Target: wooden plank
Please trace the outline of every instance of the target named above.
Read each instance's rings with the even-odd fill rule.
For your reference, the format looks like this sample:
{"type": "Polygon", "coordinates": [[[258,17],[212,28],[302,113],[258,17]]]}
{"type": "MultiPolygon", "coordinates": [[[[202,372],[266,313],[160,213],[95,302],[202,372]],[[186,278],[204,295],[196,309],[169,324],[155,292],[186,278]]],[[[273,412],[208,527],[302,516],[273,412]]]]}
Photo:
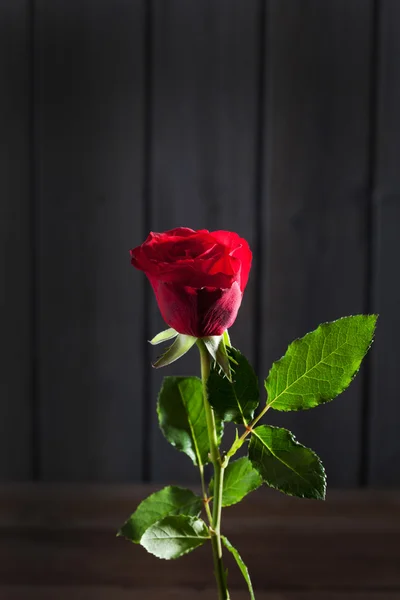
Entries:
{"type": "MultiPolygon", "coordinates": [[[[53,599],[63,600],[159,600],[161,591],[157,588],[152,590],[129,588],[86,586],[56,586],[0,586],[0,600],[55,600],[53,599]]],[[[302,592],[284,591],[260,592],[256,591],[258,600],[399,600],[400,592],[360,592],[314,592],[310,591],[302,592]]],[[[168,600],[210,600],[215,600],[216,592],[215,588],[200,590],[189,588],[180,589],[174,588],[162,589],[162,598],[168,600]]],[[[235,600],[248,600],[249,596],[248,591],[242,590],[230,590],[234,595],[235,600]]]]}
{"type": "MultiPolygon", "coordinates": [[[[213,585],[212,564],[210,546],[203,547],[194,554],[187,555],[179,563],[158,562],[142,548],[116,538],[113,532],[55,530],[46,534],[21,532],[9,533],[1,532],[0,549],[0,576],[3,585],[16,585],[21,583],[21,572],[24,585],[88,585],[127,586],[141,588],[193,587],[197,589],[213,585]]],[[[229,533],[250,570],[255,588],[259,590],[284,589],[306,589],[311,585],[314,590],[341,589],[388,591],[399,590],[398,555],[399,534],[369,532],[359,533],[313,532],[308,535],[304,533],[275,531],[270,535],[267,529],[257,533],[240,532],[240,538],[234,535],[231,524],[229,533]],[[266,535],[272,547],[266,550],[266,535]]],[[[233,589],[244,587],[241,574],[237,572],[231,558],[227,555],[226,562],[230,575],[230,583],[233,589]]]]}
{"type": "MultiPolygon", "coordinates": [[[[66,527],[70,529],[112,530],[118,527],[146,496],[161,488],[161,485],[122,485],[76,484],[22,484],[0,485],[0,529],[16,528],[48,530],[66,527]]],[[[296,528],[303,523],[302,528],[307,528],[310,518],[320,523],[325,519],[328,523],[335,520],[334,529],[340,521],[342,529],[358,523],[367,523],[371,529],[386,529],[386,524],[393,529],[400,528],[400,494],[392,491],[377,490],[329,491],[326,502],[312,502],[287,496],[264,487],[255,493],[251,494],[238,506],[224,510],[224,520],[240,516],[243,523],[243,516],[248,514],[245,524],[249,527],[251,522],[258,523],[262,522],[262,526],[268,528],[272,522],[279,525],[284,522],[290,527],[297,523],[296,528]]],[[[200,493],[200,488],[194,487],[196,493],[200,493]]]]}
{"type": "Polygon", "coordinates": [[[381,3],[379,40],[378,97],[378,109],[376,140],[377,145],[376,156],[374,223],[374,258],[373,307],[380,315],[378,331],[372,358],[374,369],[371,394],[370,435],[370,484],[376,486],[398,486],[400,482],[400,470],[394,466],[400,461],[400,448],[397,423],[400,417],[400,410],[397,398],[397,373],[400,354],[395,341],[400,337],[400,318],[399,314],[400,288],[396,275],[396,260],[400,254],[400,244],[397,225],[400,221],[400,175],[398,158],[400,149],[400,117],[398,109],[400,102],[400,40],[398,34],[400,23],[400,5],[397,1],[383,0],[381,3]]]}
{"type": "Polygon", "coordinates": [[[377,147],[376,160],[376,195],[380,197],[400,191],[400,174],[396,158],[399,150],[400,128],[400,116],[398,110],[400,95],[400,83],[399,79],[400,63],[399,53],[400,43],[397,33],[400,20],[400,6],[396,0],[379,0],[379,26],[377,56],[378,64],[378,69],[376,85],[378,86],[377,101],[377,107],[378,112],[376,138],[377,147]]]}
{"type": "Polygon", "coordinates": [[[398,486],[400,482],[399,470],[396,465],[400,459],[400,448],[397,424],[400,416],[397,398],[397,374],[399,355],[396,345],[397,336],[400,335],[400,316],[398,312],[400,297],[400,289],[393,275],[393,259],[399,255],[400,247],[398,225],[400,221],[400,188],[398,194],[377,196],[375,211],[376,244],[374,282],[374,310],[380,314],[378,331],[373,349],[373,359],[374,373],[372,381],[370,424],[370,464],[369,483],[373,486],[398,486]]]}
{"type": "Polygon", "coordinates": [[[2,339],[0,387],[0,480],[20,480],[29,479],[31,475],[31,394],[32,324],[31,313],[32,293],[31,284],[32,262],[32,242],[30,228],[30,75],[28,2],[24,0],[9,0],[0,4],[0,187],[1,202],[0,223],[0,250],[2,258],[0,265],[0,327],[2,339]]]}
{"type": "Polygon", "coordinates": [[[125,481],[141,478],[141,423],[143,391],[142,282],[134,277],[129,258],[129,249],[144,232],[142,190],[143,152],[143,87],[144,9],[141,0],[84,0],[80,2],[38,0],[37,7],[38,100],[41,108],[39,124],[40,196],[39,318],[41,375],[42,478],[46,480],[82,480],[125,481]]]}
{"type": "MultiPolygon", "coordinates": [[[[366,242],[365,214],[367,205],[368,153],[369,62],[371,39],[372,2],[363,0],[339,0],[332,2],[289,0],[271,0],[268,5],[267,20],[264,184],[263,203],[263,265],[262,374],[266,376],[273,361],[278,359],[292,340],[315,328],[319,323],[350,314],[363,312],[365,304],[366,242]]],[[[269,415],[271,422],[291,428],[301,441],[319,453],[327,469],[329,485],[352,486],[357,484],[360,464],[361,376],[341,398],[328,406],[310,412],[269,415]]]]}
{"type": "MultiPolygon", "coordinates": [[[[151,228],[159,232],[179,225],[212,230],[223,229],[237,231],[254,247],[255,195],[255,169],[258,43],[258,2],[254,0],[207,0],[195,3],[184,0],[160,0],[154,4],[153,59],[153,93],[152,188],[151,228]]],[[[163,438],[154,419],[153,438],[152,476],[156,480],[168,481],[172,478],[193,481],[199,477],[188,458],[172,449],[163,438]]],[[[255,282],[253,276],[250,280],[237,321],[231,331],[233,343],[252,360],[254,347],[253,308],[255,282]]],[[[150,401],[154,404],[164,374],[199,374],[199,358],[195,349],[189,355],[163,372],[152,373],[150,401]]],[[[153,335],[166,326],[154,308],[149,335],[153,335]]]]}
{"type": "MultiPolygon", "coordinates": [[[[136,504],[154,488],[146,486],[20,486],[0,488],[0,579],[2,585],[101,586],[127,587],[144,590],[193,587],[198,590],[213,586],[210,547],[204,547],[183,558],[181,566],[163,561],[158,562],[141,548],[114,536],[114,532],[136,504]],[[155,563],[157,570],[156,581],[154,577],[155,563]]],[[[398,567],[400,559],[400,496],[398,492],[332,492],[325,504],[286,497],[270,490],[259,490],[243,503],[224,511],[223,531],[238,547],[251,572],[255,588],[260,591],[305,591],[311,587],[314,592],[347,590],[382,593],[400,591],[400,573],[398,567]]],[[[244,584],[240,575],[227,556],[231,589],[244,589],[244,584]]]]}

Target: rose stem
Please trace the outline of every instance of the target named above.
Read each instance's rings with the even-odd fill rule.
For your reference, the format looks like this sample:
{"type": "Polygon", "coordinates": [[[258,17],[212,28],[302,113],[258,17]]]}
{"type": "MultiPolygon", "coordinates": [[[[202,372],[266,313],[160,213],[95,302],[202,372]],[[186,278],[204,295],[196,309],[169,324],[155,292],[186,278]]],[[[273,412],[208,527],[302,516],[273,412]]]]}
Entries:
{"type": "Polygon", "coordinates": [[[228,459],[231,458],[242,445],[247,437],[253,430],[255,426],[259,421],[266,413],[271,406],[267,404],[253,420],[250,424],[247,424],[245,432],[241,435],[239,439],[235,441],[231,448],[227,451],[226,456],[228,459]]]}
{"type": "Polygon", "coordinates": [[[207,492],[207,490],[204,477],[204,466],[201,464],[199,467],[201,482],[203,498],[204,507],[206,512],[209,523],[212,527],[212,516],[209,505],[209,500],[207,492]]]}
{"type": "Polygon", "coordinates": [[[207,386],[207,381],[210,371],[210,357],[203,341],[200,338],[197,343],[200,352],[201,366],[201,373],[203,388],[204,410],[205,410],[210,447],[210,454],[214,469],[214,489],[211,540],[213,553],[215,572],[219,595],[219,600],[229,600],[229,593],[227,588],[225,571],[222,558],[221,527],[222,493],[224,469],[221,463],[221,457],[219,452],[217,435],[215,423],[214,413],[208,401],[207,386]]]}

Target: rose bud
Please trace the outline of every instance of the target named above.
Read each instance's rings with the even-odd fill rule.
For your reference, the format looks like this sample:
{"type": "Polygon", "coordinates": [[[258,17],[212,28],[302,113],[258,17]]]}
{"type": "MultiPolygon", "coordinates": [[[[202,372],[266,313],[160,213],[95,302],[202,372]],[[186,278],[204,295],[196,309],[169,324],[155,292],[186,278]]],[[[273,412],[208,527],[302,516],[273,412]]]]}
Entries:
{"type": "Polygon", "coordinates": [[[214,336],[220,336],[234,323],[248,279],[252,259],[252,255],[248,243],[235,233],[227,231],[194,230],[182,227],[162,233],[150,233],[145,242],[131,251],[131,261],[134,266],[144,272],[152,285],[160,311],[166,323],[178,333],[199,338],[214,336]]]}

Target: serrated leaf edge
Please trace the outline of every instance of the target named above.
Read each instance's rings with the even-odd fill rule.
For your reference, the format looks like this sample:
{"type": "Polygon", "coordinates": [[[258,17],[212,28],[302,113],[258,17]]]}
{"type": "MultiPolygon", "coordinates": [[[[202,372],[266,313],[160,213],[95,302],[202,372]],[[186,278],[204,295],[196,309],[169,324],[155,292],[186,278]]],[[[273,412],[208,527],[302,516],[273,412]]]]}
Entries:
{"type": "MultiPolygon", "coordinates": [[[[260,482],[254,487],[250,489],[238,500],[234,502],[224,502],[223,498],[225,489],[224,487],[225,483],[225,479],[224,479],[222,499],[222,507],[229,507],[239,503],[249,494],[254,491],[255,491],[262,485],[263,481],[262,477],[258,470],[254,467],[252,463],[252,468],[258,473],[260,478],[260,482]]],[[[229,465],[235,464],[246,459],[251,462],[248,456],[243,456],[229,463],[229,465]]],[[[212,478],[209,484],[209,492],[211,496],[213,494],[213,490],[214,478],[212,478]]],[[[235,488],[230,488],[233,489],[235,488]]]]}
{"type": "MultiPolygon", "coordinates": [[[[140,544],[148,552],[154,556],[162,560],[175,560],[191,552],[201,545],[207,540],[211,538],[209,530],[204,520],[199,518],[181,514],[179,515],[173,515],[167,516],[151,525],[146,531],[143,535],[140,544]],[[202,536],[181,536],[185,539],[189,539],[204,540],[194,548],[189,548],[178,555],[172,558],[166,558],[149,551],[142,543],[142,540],[146,532],[153,527],[158,526],[160,527],[160,523],[165,519],[171,517],[175,517],[178,519],[182,518],[191,522],[196,521],[201,521],[205,527],[208,532],[208,536],[200,537],[202,536]]],[[[161,539],[159,538],[153,538],[156,539],[161,539]]]]}
{"type": "MultiPolygon", "coordinates": [[[[199,499],[202,503],[202,498],[196,494],[190,489],[179,486],[169,485],[154,492],[142,500],[138,505],[133,513],[126,520],[118,531],[116,535],[118,537],[122,537],[128,541],[136,544],[140,544],[140,540],[135,540],[126,536],[122,531],[123,527],[127,524],[136,513],[143,504],[151,498],[157,494],[168,489],[169,490],[174,490],[178,491],[191,492],[193,495],[193,497],[199,499]]],[[[188,507],[192,505],[192,503],[188,503],[182,506],[182,508],[188,507]]],[[[172,515],[168,513],[161,518],[168,516],[180,516],[178,515],[172,515]]],[[[198,517],[201,513],[201,504],[198,513],[198,517]]],[[[179,513],[183,515],[186,513],[179,513]]]]}
{"type": "MultiPolygon", "coordinates": [[[[323,464],[320,458],[313,450],[299,442],[291,431],[285,428],[269,425],[262,425],[256,428],[252,431],[252,435],[255,435],[262,442],[259,436],[254,432],[261,427],[266,427],[272,429],[282,429],[286,431],[295,445],[302,447],[311,452],[316,459],[322,471],[321,475],[324,491],[322,496],[318,493],[314,497],[307,494],[295,494],[285,490],[267,481],[263,478],[263,480],[268,486],[281,492],[288,496],[311,499],[324,500],[326,496],[327,478],[326,472],[323,464]]],[[[278,457],[270,450],[269,450],[274,457],[275,458],[291,470],[309,484],[311,483],[284,461],[278,457]]],[[[255,468],[258,470],[256,465],[249,455],[249,458],[255,468]]],[[[315,491],[317,491],[314,486],[312,486],[315,491]]],[[[260,474],[262,478],[261,472],[260,474]]]]}
{"type": "MultiPolygon", "coordinates": [[[[241,406],[238,398],[236,392],[234,384],[235,384],[234,373],[235,375],[235,368],[231,366],[230,368],[232,376],[232,378],[227,378],[229,383],[232,387],[234,397],[240,414],[241,420],[235,419],[228,420],[224,419],[221,415],[221,411],[213,406],[211,402],[210,403],[214,411],[219,417],[223,421],[247,426],[248,422],[244,416],[243,410],[241,406]]],[[[257,382],[257,377],[252,366],[246,357],[237,349],[232,346],[226,348],[229,361],[235,365],[240,365],[236,360],[232,354],[236,352],[240,354],[245,360],[248,364],[257,382]]],[[[250,417],[251,421],[254,417],[254,413],[259,404],[259,392],[258,394],[258,400],[257,404],[252,411],[250,417]]],[[[214,368],[214,370],[218,376],[218,372],[214,368]]],[[[257,384],[257,390],[258,388],[258,382],[257,384]]],[[[248,400],[246,404],[247,407],[248,400]]]]}
{"type": "MultiPolygon", "coordinates": [[[[198,450],[197,443],[195,443],[196,453],[195,451],[194,458],[189,454],[185,451],[180,449],[174,441],[172,441],[168,438],[164,427],[162,426],[160,416],[161,418],[160,400],[164,385],[165,380],[166,380],[170,377],[174,379],[183,379],[192,378],[197,380],[201,383],[200,377],[193,376],[166,376],[163,380],[160,390],[158,394],[156,410],[157,411],[158,423],[161,430],[165,438],[170,444],[172,447],[176,448],[177,451],[182,452],[188,456],[196,466],[201,466],[196,463],[197,458],[197,454],[198,450]]],[[[193,431],[189,419],[188,419],[190,430],[193,438],[193,431]]],[[[187,414],[186,405],[184,404],[185,408],[186,416],[187,414]]],[[[179,391],[181,398],[182,396],[180,390],[179,391]]],[[[206,462],[202,464],[207,464],[206,462]]]]}
{"type": "MultiPolygon", "coordinates": [[[[189,426],[191,433],[193,443],[195,448],[196,460],[195,464],[200,467],[204,467],[204,463],[201,460],[198,444],[197,440],[195,436],[192,421],[189,417],[191,415],[187,409],[186,403],[179,383],[178,384],[178,388],[182,403],[185,408],[188,419],[189,426]]],[[[201,382],[200,378],[194,377],[197,379],[201,382]]]]}
{"type": "MultiPolygon", "coordinates": [[[[311,406],[289,408],[281,407],[278,409],[274,409],[274,404],[279,397],[286,393],[289,388],[296,383],[300,378],[294,381],[271,402],[268,402],[268,396],[266,403],[267,407],[280,412],[298,412],[318,407],[327,404],[343,393],[350,385],[360,370],[363,360],[368,353],[374,341],[377,320],[379,315],[372,313],[371,314],[361,315],[348,315],[332,321],[329,321],[319,324],[317,328],[294,340],[290,343],[284,355],[276,361],[274,361],[264,382],[264,386],[268,395],[267,383],[271,375],[273,368],[285,359],[288,351],[292,347],[302,341],[309,335],[316,332],[321,329],[343,320],[355,317],[363,316],[364,317],[375,317],[374,326],[370,343],[362,357],[359,366],[352,375],[348,384],[340,388],[340,391],[331,398],[324,399],[317,403],[311,406]]],[[[315,364],[310,371],[317,366],[315,364]]],[[[305,373],[300,377],[304,377],[305,373]]]]}

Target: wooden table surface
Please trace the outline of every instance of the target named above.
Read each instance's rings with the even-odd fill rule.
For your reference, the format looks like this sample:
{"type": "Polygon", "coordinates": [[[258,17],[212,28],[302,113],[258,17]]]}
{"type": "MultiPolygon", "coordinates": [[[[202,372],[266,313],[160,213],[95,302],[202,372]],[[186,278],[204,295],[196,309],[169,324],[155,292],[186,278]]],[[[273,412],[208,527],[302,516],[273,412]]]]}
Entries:
{"type": "MultiPolygon", "coordinates": [[[[139,600],[169,599],[217,600],[213,585],[211,551],[207,545],[176,561],[161,561],[151,556],[142,548],[115,536],[116,530],[144,497],[156,488],[147,486],[29,485],[0,486],[0,600],[139,600]]],[[[298,500],[267,490],[259,490],[239,505],[224,510],[223,525],[224,533],[236,545],[249,568],[258,600],[400,600],[400,492],[378,491],[330,491],[325,502],[298,500]]],[[[247,600],[249,596],[235,564],[227,557],[232,600],[247,600]]]]}

